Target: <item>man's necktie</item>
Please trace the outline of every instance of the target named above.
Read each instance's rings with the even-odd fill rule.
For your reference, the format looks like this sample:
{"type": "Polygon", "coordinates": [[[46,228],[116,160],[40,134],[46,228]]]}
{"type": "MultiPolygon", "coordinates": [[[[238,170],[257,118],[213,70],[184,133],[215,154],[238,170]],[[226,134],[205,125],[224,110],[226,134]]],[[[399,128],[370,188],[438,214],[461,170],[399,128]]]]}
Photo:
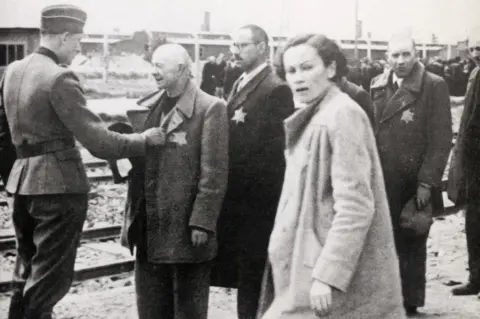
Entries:
{"type": "Polygon", "coordinates": [[[399,88],[398,81],[394,81],[396,82],[393,82],[393,93],[397,93],[396,92],[399,88]]]}
{"type": "Polygon", "coordinates": [[[238,85],[237,85],[235,93],[237,93],[243,88],[244,84],[244,76],[242,75],[239,79],[238,81],[238,85]]]}

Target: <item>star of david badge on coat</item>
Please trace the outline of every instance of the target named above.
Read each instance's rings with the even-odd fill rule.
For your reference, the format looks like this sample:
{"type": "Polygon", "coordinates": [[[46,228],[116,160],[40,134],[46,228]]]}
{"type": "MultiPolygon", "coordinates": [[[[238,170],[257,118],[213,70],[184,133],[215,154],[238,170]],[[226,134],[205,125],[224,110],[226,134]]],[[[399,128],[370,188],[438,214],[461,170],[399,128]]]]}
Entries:
{"type": "Polygon", "coordinates": [[[414,121],[414,114],[411,110],[407,110],[402,113],[402,115],[401,120],[407,124],[414,121]]]}
{"type": "Polygon", "coordinates": [[[243,111],[243,107],[239,108],[241,109],[236,110],[233,117],[232,116],[232,121],[235,121],[236,123],[237,124],[241,122],[241,123],[245,123],[245,118],[247,114],[247,113],[243,111]]]}
{"type": "Polygon", "coordinates": [[[186,145],[187,143],[186,136],[186,132],[174,132],[176,133],[172,133],[172,136],[168,139],[173,143],[175,143],[179,145],[186,145]]]}

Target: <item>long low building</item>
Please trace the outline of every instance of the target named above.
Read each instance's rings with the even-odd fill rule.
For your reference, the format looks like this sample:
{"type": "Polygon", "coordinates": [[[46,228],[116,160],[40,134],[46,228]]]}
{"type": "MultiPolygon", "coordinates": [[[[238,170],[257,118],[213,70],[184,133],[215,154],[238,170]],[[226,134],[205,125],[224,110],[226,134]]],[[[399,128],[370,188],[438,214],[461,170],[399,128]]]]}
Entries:
{"type": "MultiPolygon", "coordinates": [[[[229,34],[207,32],[191,33],[169,32],[152,32],[149,36],[163,37],[169,42],[179,43],[185,47],[194,61],[201,61],[210,56],[217,56],[220,52],[228,56],[231,39],[229,34]]],[[[10,63],[31,53],[38,47],[40,34],[38,28],[32,27],[15,27],[3,26],[0,20],[0,71],[10,63]]],[[[143,33],[139,32],[133,35],[117,34],[106,35],[102,34],[87,34],[82,41],[82,50],[85,55],[96,53],[102,55],[107,44],[110,53],[115,55],[130,54],[143,54],[148,44],[148,38],[134,35],[143,33]]],[[[357,41],[358,58],[368,57],[375,60],[384,58],[387,47],[387,42],[364,39],[357,41]]],[[[417,47],[421,57],[430,57],[439,56],[446,58],[457,52],[453,46],[439,44],[419,43],[417,47]]],[[[355,48],[355,40],[337,39],[349,59],[353,59],[355,48]]],[[[277,49],[287,38],[279,36],[272,36],[270,52],[272,56],[277,49]]]]}

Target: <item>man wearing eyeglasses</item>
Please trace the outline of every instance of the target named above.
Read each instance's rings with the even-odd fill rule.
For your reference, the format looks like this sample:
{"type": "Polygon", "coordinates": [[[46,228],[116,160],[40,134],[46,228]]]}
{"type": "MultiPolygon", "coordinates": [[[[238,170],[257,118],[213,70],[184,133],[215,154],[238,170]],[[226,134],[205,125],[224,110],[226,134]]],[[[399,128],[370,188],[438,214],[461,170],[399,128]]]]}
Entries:
{"type": "Polygon", "coordinates": [[[465,226],[467,242],[469,271],[470,275],[467,283],[453,289],[452,292],[455,295],[472,295],[477,294],[480,299],[480,164],[478,164],[480,159],[480,147],[478,143],[480,136],[480,75],[479,71],[480,67],[480,28],[477,28],[476,32],[472,32],[472,36],[469,37],[468,46],[469,55],[471,59],[476,65],[475,69],[471,72],[468,83],[465,99],[464,109],[461,121],[457,142],[453,151],[452,162],[449,174],[449,181],[448,194],[450,199],[460,206],[466,204],[465,221],[465,226]]]}
{"type": "Polygon", "coordinates": [[[263,29],[255,25],[246,25],[233,34],[232,52],[243,72],[239,79],[234,84],[227,101],[227,108],[230,132],[229,141],[229,176],[226,196],[219,219],[218,228],[219,251],[212,274],[212,285],[238,288],[237,311],[239,319],[255,318],[257,310],[263,272],[265,267],[268,243],[273,224],[284,175],[284,158],[283,154],[284,144],[283,120],[293,112],[293,100],[291,90],[274,73],[267,61],[268,45],[268,36],[263,29]]]}

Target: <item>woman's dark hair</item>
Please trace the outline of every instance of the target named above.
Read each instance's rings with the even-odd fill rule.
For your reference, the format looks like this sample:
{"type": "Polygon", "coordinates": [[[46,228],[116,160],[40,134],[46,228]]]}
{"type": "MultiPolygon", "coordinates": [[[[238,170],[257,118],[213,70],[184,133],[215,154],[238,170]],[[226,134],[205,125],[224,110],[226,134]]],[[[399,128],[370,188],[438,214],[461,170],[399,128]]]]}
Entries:
{"type": "Polygon", "coordinates": [[[336,74],[330,81],[336,82],[348,73],[347,62],[345,57],[337,43],[323,35],[319,34],[305,34],[296,36],[288,40],[281,50],[277,53],[274,65],[277,74],[281,79],[285,80],[285,67],[283,62],[284,54],[289,48],[304,44],[308,45],[315,49],[318,54],[327,68],[334,60],[336,63],[336,74]]]}

